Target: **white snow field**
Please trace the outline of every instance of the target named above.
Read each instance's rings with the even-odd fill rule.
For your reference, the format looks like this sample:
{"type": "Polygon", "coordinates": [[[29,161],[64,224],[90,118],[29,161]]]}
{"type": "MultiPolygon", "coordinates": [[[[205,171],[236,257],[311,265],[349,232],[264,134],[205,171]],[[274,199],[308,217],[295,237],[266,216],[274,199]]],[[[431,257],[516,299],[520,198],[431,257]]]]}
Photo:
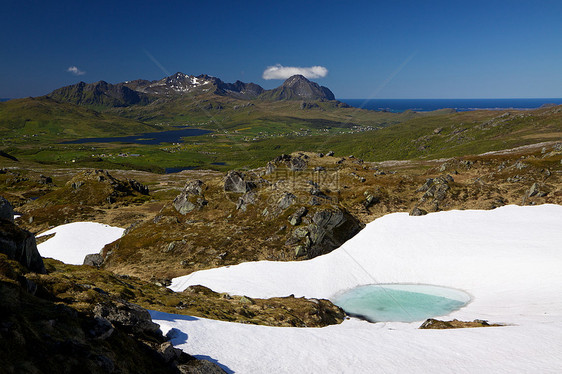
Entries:
{"type": "Polygon", "coordinates": [[[105,245],[119,239],[122,235],[125,229],[93,222],[76,222],[58,226],[43,233],[37,236],[40,237],[46,235],[55,234],[54,236],[37,246],[39,252],[42,257],[47,257],[56,259],[68,264],[78,265],[82,265],[86,255],[100,252],[105,245]]]}
{"type": "Polygon", "coordinates": [[[156,323],[173,337],[174,345],[195,356],[216,361],[229,372],[246,373],[546,373],[562,373],[562,205],[507,206],[490,211],[447,211],[414,218],[405,213],[389,214],[367,225],[364,230],[335,251],[308,261],[292,262],[255,262],[197,272],[187,276],[174,279],[171,288],[179,292],[190,285],[202,284],[216,291],[253,297],[294,296],[328,298],[356,286],[377,283],[409,283],[445,286],[463,290],[473,297],[466,307],[440,318],[466,320],[483,319],[508,326],[470,329],[440,330],[418,330],[421,322],[405,323],[396,322],[372,323],[352,318],[341,324],[322,328],[288,328],[247,325],[155,312],[151,312],[156,323]]]}

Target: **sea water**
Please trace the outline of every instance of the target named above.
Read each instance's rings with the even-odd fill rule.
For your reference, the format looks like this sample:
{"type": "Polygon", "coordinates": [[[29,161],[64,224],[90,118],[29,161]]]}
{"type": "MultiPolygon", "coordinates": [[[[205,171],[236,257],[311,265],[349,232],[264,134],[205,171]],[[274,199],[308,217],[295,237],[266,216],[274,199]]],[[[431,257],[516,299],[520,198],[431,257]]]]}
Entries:
{"type": "Polygon", "coordinates": [[[332,298],[332,302],[342,308],[347,314],[368,320],[372,322],[409,322],[422,321],[428,318],[446,315],[466,305],[471,299],[469,295],[462,291],[445,287],[428,285],[406,284],[372,284],[351,289],[332,298]]]}
{"type": "Polygon", "coordinates": [[[500,99],[338,99],[349,105],[354,107],[372,110],[383,110],[391,112],[402,112],[407,110],[411,110],[419,112],[425,112],[448,108],[454,109],[458,111],[465,111],[485,109],[491,110],[512,109],[535,109],[545,105],[553,104],[558,105],[562,104],[562,98],[536,98],[524,99],[520,98],[514,99],[507,99],[504,98],[500,99]]]}

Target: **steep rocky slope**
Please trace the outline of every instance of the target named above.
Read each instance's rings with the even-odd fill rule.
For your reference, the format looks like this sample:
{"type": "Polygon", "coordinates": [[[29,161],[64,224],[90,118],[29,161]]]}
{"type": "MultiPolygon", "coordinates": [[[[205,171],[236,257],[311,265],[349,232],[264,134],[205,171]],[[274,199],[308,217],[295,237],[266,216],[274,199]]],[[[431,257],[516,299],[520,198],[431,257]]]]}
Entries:
{"type": "MultiPolygon", "coordinates": [[[[162,334],[157,324],[153,323],[148,311],[117,296],[92,286],[50,276],[37,250],[34,238],[30,233],[17,227],[14,223],[13,211],[8,203],[2,199],[0,221],[0,316],[0,355],[3,373],[35,373],[39,372],[138,373],[223,373],[222,369],[211,362],[198,360],[173,347],[162,334]]],[[[54,271],[53,267],[49,265],[49,272],[54,271]]]]}

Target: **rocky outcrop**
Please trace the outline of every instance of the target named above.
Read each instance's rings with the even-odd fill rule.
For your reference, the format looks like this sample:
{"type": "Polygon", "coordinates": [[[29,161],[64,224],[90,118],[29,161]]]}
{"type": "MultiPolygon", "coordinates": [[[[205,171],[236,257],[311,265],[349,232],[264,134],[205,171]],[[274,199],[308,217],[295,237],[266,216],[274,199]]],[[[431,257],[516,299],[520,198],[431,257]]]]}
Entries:
{"type": "Polygon", "coordinates": [[[291,193],[287,192],[285,192],[278,201],[277,205],[280,210],[284,210],[286,209],[294,203],[296,199],[296,196],[291,193]]]}
{"type": "Polygon", "coordinates": [[[146,186],[133,179],[129,179],[126,181],[130,184],[129,185],[133,191],[136,191],[143,195],[148,195],[149,193],[149,188],[146,186]]]}
{"type": "Polygon", "coordinates": [[[245,193],[243,196],[239,197],[236,205],[236,209],[239,210],[246,211],[247,207],[251,204],[255,204],[257,199],[256,193],[252,191],[245,193]]]}
{"type": "Polygon", "coordinates": [[[15,260],[28,269],[34,272],[44,274],[46,271],[43,261],[37,249],[35,237],[31,232],[22,229],[17,226],[11,221],[2,219],[0,222],[0,253],[3,253],[7,255],[9,259],[15,260]]]}
{"type": "MultiPolygon", "coordinates": [[[[68,289],[68,282],[46,275],[40,276],[29,273],[16,263],[0,254],[0,316],[0,360],[2,373],[141,373],[167,374],[188,373],[225,373],[218,365],[208,361],[201,361],[173,347],[162,334],[146,310],[136,305],[113,298],[105,293],[91,289],[92,293],[80,299],[80,308],[68,304],[72,298],[58,298],[55,290],[68,289]],[[101,300],[93,309],[92,298],[101,300]]],[[[81,288],[76,283],[70,288],[81,288]]]]}
{"type": "Polygon", "coordinates": [[[304,170],[308,165],[308,156],[301,154],[294,156],[283,154],[278,156],[269,163],[266,168],[266,174],[270,174],[274,171],[276,166],[284,165],[290,170],[294,172],[304,170]]]}
{"type": "Polygon", "coordinates": [[[159,329],[159,325],[153,322],[148,311],[135,304],[133,304],[122,300],[118,302],[108,303],[100,303],[95,306],[93,310],[94,316],[97,318],[102,318],[108,321],[112,324],[119,326],[128,331],[135,334],[145,334],[151,336],[157,336],[160,334],[159,329]]]}
{"type": "Polygon", "coordinates": [[[103,256],[100,255],[102,254],[97,253],[95,254],[89,254],[85,256],[83,263],[83,265],[94,266],[92,267],[97,267],[99,268],[103,263],[103,256]]]}
{"type": "Polygon", "coordinates": [[[173,204],[174,208],[181,214],[184,215],[196,209],[202,209],[208,202],[205,198],[203,193],[206,188],[205,184],[200,180],[195,180],[193,181],[188,181],[185,186],[182,192],[174,199],[173,204]]]}
{"type": "Polygon", "coordinates": [[[292,236],[286,244],[295,246],[295,256],[300,257],[304,256],[311,258],[328,253],[337,248],[354,236],[363,228],[363,225],[353,216],[339,208],[335,208],[316,211],[312,218],[312,222],[305,227],[299,227],[294,230],[292,236]]]}
{"type": "Polygon", "coordinates": [[[548,195],[548,192],[544,191],[542,186],[535,182],[532,185],[528,191],[528,196],[531,197],[537,196],[538,197],[544,197],[548,195]]]}
{"type": "Polygon", "coordinates": [[[416,190],[416,192],[423,192],[416,206],[417,210],[411,212],[411,215],[423,215],[423,212],[440,210],[442,202],[448,197],[450,190],[450,184],[455,181],[452,176],[447,174],[434,178],[428,178],[425,183],[416,190]],[[426,208],[426,209],[419,208],[421,207],[426,208]]]}
{"type": "Polygon", "coordinates": [[[473,321],[460,321],[456,319],[449,321],[445,321],[433,319],[427,319],[418,329],[444,329],[467,328],[500,326],[504,326],[500,324],[491,324],[486,320],[482,320],[476,319],[473,321]]]}
{"type": "Polygon", "coordinates": [[[237,171],[229,171],[225,179],[224,184],[224,192],[244,193],[248,192],[256,187],[254,183],[246,180],[245,174],[237,171]]]}
{"type": "Polygon", "coordinates": [[[99,169],[82,171],[76,174],[66,183],[64,187],[57,189],[42,196],[33,202],[35,206],[60,205],[71,204],[85,206],[97,206],[107,204],[112,204],[126,200],[138,199],[142,195],[148,195],[149,191],[148,187],[133,179],[126,179],[124,180],[113,177],[108,171],[99,169]]]}
{"type": "Polygon", "coordinates": [[[412,210],[409,214],[411,216],[420,216],[428,214],[426,213],[428,212],[416,206],[412,210]]]}
{"type": "Polygon", "coordinates": [[[298,171],[302,170],[306,168],[307,164],[306,160],[301,157],[292,157],[289,162],[289,168],[293,171],[298,171]]]}
{"type": "Polygon", "coordinates": [[[291,225],[294,226],[300,225],[302,221],[302,217],[303,217],[308,213],[308,209],[305,207],[300,207],[296,212],[289,216],[288,220],[291,225]]]}
{"type": "Polygon", "coordinates": [[[14,213],[12,205],[5,198],[0,196],[0,220],[6,220],[12,222],[14,222],[14,213]]]}

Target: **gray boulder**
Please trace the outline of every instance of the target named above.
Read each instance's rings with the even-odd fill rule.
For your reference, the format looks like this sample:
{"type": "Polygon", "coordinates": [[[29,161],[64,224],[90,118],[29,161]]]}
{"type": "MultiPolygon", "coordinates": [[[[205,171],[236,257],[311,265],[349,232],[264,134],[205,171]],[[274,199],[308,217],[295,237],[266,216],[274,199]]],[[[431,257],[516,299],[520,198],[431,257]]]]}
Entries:
{"type": "Polygon", "coordinates": [[[238,201],[236,205],[236,209],[239,210],[246,211],[247,208],[249,204],[254,204],[256,201],[256,193],[254,192],[249,192],[242,195],[244,196],[239,197],[238,201]]]}
{"type": "Polygon", "coordinates": [[[278,201],[278,205],[279,209],[284,210],[286,209],[294,203],[296,199],[296,196],[291,193],[285,192],[278,201]]]}
{"type": "Polygon", "coordinates": [[[180,358],[182,352],[179,348],[174,348],[171,342],[167,341],[167,342],[162,343],[157,350],[160,354],[166,363],[168,363],[180,358]]]}
{"type": "Polygon", "coordinates": [[[422,196],[421,200],[424,201],[432,199],[436,202],[443,201],[447,196],[447,194],[450,188],[449,183],[454,182],[453,177],[447,174],[433,179],[431,178],[427,179],[425,183],[421,187],[417,189],[417,192],[425,192],[422,196]]]}
{"type": "Polygon", "coordinates": [[[286,244],[298,244],[295,249],[295,255],[298,257],[306,255],[307,258],[311,258],[328,253],[337,248],[354,236],[364,227],[357,219],[347,212],[337,208],[316,211],[312,218],[312,223],[305,228],[299,228],[294,231],[291,242],[286,244]]]}
{"type": "Polygon", "coordinates": [[[434,181],[433,178],[430,178],[426,179],[425,183],[416,190],[416,192],[424,192],[428,190],[433,184],[434,181]]]}
{"type": "Polygon", "coordinates": [[[149,193],[149,189],[148,187],[133,179],[128,179],[127,181],[131,189],[140,193],[144,195],[148,195],[149,193]]]}
{"type": "Polygon", "coordinates": [[[288,218],[289,222],[292,226],[296,226],[302,223],[302,217],[306,215],[308,213],[308,209],[305,207],[300,207],[300,208],[288,218]]]}
{"type": "Polygon", "coordinates": [[[12,222],[14,222],[14,213],[12,205],[5,198],[0,196],[0,219],[6,220],[12,222]]]}
{"type": "Polygon", "coordinates": [[[408,214],[411,216],[420,216],[428,214],[426,213],[428,212],[424,210],[419,208],[420,207],[414,207],[410,213],[408,214]]]}
{"type": "Polygon", "coordinates": [[[256,187],[254,183],[246,181],[243,173],[236,171],[229,171],[225,179],[224,187],[224,191],[227,192],[244,193],[248,192],[256,187]]]}
{"type": "Polygon", "coordinates": [[[377,204],[380,200],[380,198],[371,194],[367,194],[367,195],[363,203],[364,208],[368,208],[375,204],[377,204]]]}
{"type": "Polygon", "coordinates": [[[292,157],[288,163],[289,168],[294,171],[299,171],[304,169],[307,165],[307,161],[300,157],[292,157]]]}
{"type": "Polygon", "coordinates": [[[199,180],[195,180],[191,181],[188,181],[184,187],[184,192],[190,194],[197,196],[203,196],[203,192],[206,187],[206,186],[203,181],[199,180]]]}
{"type": "Polygon", "coordinates": [[[180,214],[184,215],[196,209],[200,209],[207,205],[208,201],[204,197],[203,192],[206,186],[202,181],[198,180],[188,181],[184,187],[181,193],[176,197],[172,203],[174,207],[180,214]]]}
{"type": "Polygon", "coordinates": [[[20,228],[13,223],[7,220],[0,220],[0,253],[6,254],[8,258],[17,261],[31,271],[38,273],[45,274],[46,270],[42,259],[37,249],[36,241],[34,235],[28,231],[20,228]]]}
{"type": "Polygon", "coordinates": [[[192,211],[197,208],[197,205],[188,200],[188,196],[183,195],[179,195],[174,199],[173,204],[174,208],[181,214],[184,215],[192,211]]]}
{"type": "Polygon", "coordinates": [[[533,183],[533,184],[529,190],[528,195],[531,197],[536,195],[539,194],[540,191],[538,186],[537,183],[533,183]]]}
{"type": "Polygon", "coordinates": [[[274,173],[276,169],[275,164],[271,162],[268,162],[268,163],[265,170],[265,174],[268,175],[274,173]]]}
{"type": "Polygon", "coordinates": [[[145,334],[155,336],[161,336],[159,325],[153,322],[148,311],[135,304],[134,304],[121,300],[120,302],[112,303],[97,304],[93,310],[95,318],[102,318],[107,320],[113,324],[122,327],[126,330],[136,334],[145,334]]]}
{"type": "Polygon", "coordinates": [[[98,253],[94,254],[89,254],[85,256],[83,263],[83,265],[87,265],[95,267],[100,267],[103,263],[104,259],[102,255],[98,253]]]}

